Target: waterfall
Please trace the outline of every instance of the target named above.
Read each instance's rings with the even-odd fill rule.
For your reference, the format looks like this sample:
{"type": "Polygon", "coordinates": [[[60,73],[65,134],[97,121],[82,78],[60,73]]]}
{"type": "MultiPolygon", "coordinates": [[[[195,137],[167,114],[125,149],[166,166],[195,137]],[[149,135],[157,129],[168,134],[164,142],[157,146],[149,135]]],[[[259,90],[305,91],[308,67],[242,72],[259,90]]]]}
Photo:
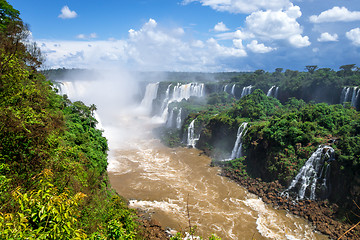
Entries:
{"type": "Polygon", "coordinates": [[[231,93],[234,97],[235,95],[235,88],[236,84],[233,84],[231,91],[231,93]]]}
{"type": "Polygon", "coordinates": [[[346,102],[350,102],[351,106],[356,107],[357,107],[357,104],[360,92],[360,88],[356,87],[344,87],[342,91],[340,99],[340,103],[343,104],[346,102]],[[352,88],[352,92],[351,90],[352,88]]]}
{"type": "MultiPolygon", "coordinates": [[[[62,95],[66,94],[71,101],[77,101],[79,100],[84,101],[83,97],[84,98],[85,98],[87,93],[87,88],[91,86],[91,81],[75,81],[73,82],[69,81],[65,81],[60,83],[58,87],[60,95],[61,94],[62,95]]],[[[101,119],[97,111],[92,111],[92,115],[96,120],[97,121],[96,128],[99,129],[104,129],[101,119]]]]}
{"type": "Polygon", "coordinates": [[[243,122],[238,129],[237,136],[233,149],[231,154],[231,158],[229,159],[234,159],[242,157],[242,139],[244,135],[245,135],[247,131],[247,127],[248,123],[244,122],[243,122]]]}
{"type": "Polygon", "coordinates": [[[354,87],[353,90],[351,101],[351,106],[356,107],[359,94],[360,89],[357,88],[359,87],[354,87]]]}
{"type": "Polygon", "coordinates": [[[278,93],[279,87],[276,87],[274,97],[277,98],[278,98],[278,93]]]}
{"type": "Polygon", "coordinates": [[[146,89],[144,97],[141,103],[141,107],[147,111],[149,113],[150,113],[152,109],[152,104],[154,99],[155,100],[156,99],[159,85],[159,82],[155,83],[149,83],[146,87],[146,89]]]}
{"type": "Polygon", "coordinates": [[[343,104],[347,101],[348,101],[348,96],[350,89],[349,87],[344,87],[341,94],[340,103],[343,104]]]}
{"type": "Polygon", "coordinates": [[[359,91],[357,91],[354,103],[353,107],[354,106],[356,108],[357,108],[358,98],[359,100],[360,89],[357,90],[359,91]]]}
{"type": "Polygon", "coordinates": [[[182,110],[180,107],[180,111],[179,109],[178,114],[176,120],[176,128],[180,129],[182,125],[182,110]]]}
{"type": "MultiPolygon", "coordinates": [[[[161,118],[164,122],[167,120],[169,111],[169,105],[174,102],[179,102],[183,100],[183,99],[187,100],[191,97],[193,96],[198,97],[202,97],[205,95],[204,88],[204,84],[202,83],[191,83],[185,84],[177,83],[177,85],[173,87],[172,93],[170,95],[171,89],[171,84],[168,86],[165,94],[165,98],[163,102],[161,112],[160,114],[161,118]]],[[[180,125],[181,127],[181,122],[180,125]]]]}
{"type": "Polygon", "coordinates": [[[241,98],[247,95],[251,94],[252,88],[254,86],[250,85],[246,87],[243,87],[242,93],[241,94],[241,98]]]}
{"type": "Polygon", "coordinates": [[[277,98],[278,94],[278,91],[279,87],[277,87],[274,85],[268,90],[267,95],[268,97],[272,97],[277,98]]]}
{"type": "Polygon", "coordinates": [[[195,120],[197,119],[193,119],[188,128],[187,145],[187,146],[195,148],[196,144],[199,139],[199,137],[196,137],[195,134],[195,120]]]}
{"type": "Polygon", "coordinates": [[[227,92],[227,89],[228,85],[227,83],[224,87],[223,91],[226,92],[227,92]]]}
{"type": "MultiPolygon", "coordinates": [[[[165,97],[163,102],[162,104],[161,111],[164,112],[165,108],[166,108],[169,101],[170,95],[170,89],[172,85],[173,84],[169,84],[165,93],[165,97]]],[[[168,112],[167,110],[166,112],[168,112]]]]}
{"type": "Polygon", "coordinates": [[[328,181],[330,168],[328,164],[325,168],[325,161],[329,163],[334,160],[334,150],[331,146],[320,146],[311,156],[300,170],[296,177],[292,181],[286,192],[291,191],[297,192],[297,199],[304,199],[307,195],[309,199],[316,200],[316,193],[320,191],[323,196],[327,196],[329,192],[329,185],[328,181]],[[318,183],[318,179],[323,182],[321,184],[318,183]],[[320,187],[316,186],[320,185],[320,187]]]}
{"type": "Polygon", "coordinates": [[[166,127],[171,128],[173,127],[174,117],[174,111],[178,108],[173,108],[170,113],[169,117],[167,119],[166,123],[166,127]]]}
{"type": "Polygon", "coordinates": [[[269,98],[272,94],[273,89],[277,86],[273,86],[268,90],[267,95],[269,98]]]}

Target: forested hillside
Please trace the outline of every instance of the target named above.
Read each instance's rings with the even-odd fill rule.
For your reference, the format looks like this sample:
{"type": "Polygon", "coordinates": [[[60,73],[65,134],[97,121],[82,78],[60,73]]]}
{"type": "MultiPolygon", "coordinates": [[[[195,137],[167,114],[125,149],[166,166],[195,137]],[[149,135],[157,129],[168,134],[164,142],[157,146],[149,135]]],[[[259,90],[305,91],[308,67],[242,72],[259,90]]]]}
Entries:
{"type": "MultiPolygon", "coordinates": [[[[360,201],[359,183],[360,129],[360,116],[358,111],[348,103],[331,105],[327,103],[307,103],[302,100],[291,98],[282,104],[277,98],[267,96],[262,90],[258,89],[251,93],[236,100],[225,92],[211,94],[201,101],[195,97],[179,102],[171,103],[170,107],[174,109],[180,109],[186,116],[180,129],[170,125],[157,129],[164,142],[171,146],[185,145],[202,149],[207,154],[213,157],[213,163],[222,166],[226,175],[250,187],[252,179],[268,183],[280,183],[281,187],[277,190],[269,191],[270,187],[252,184],[253,192],[258,194],[267,191],[272,192],[270,196],[282,197],[290,195],[291,199],[303,201],[307,198],[312,201],[306,201],[291,209],[298,215],[304,216],[305,210],[297,207],[315,200],[329,199],[321,204],[336,203],[339,208],[330,210],[333,219],[340,220],[344,223],[355,223],[359,221],[357,213],[359,210],[356,204],[360,201]],[[308,161],[320,161],[315,164],[313,170],[307,165],[308,161]],[[296,176],[302,171],[308,171],[307,175],[296,176]]],[[[325,222],[325,226],[318,227],[321,231],[337,238],[343,231],[340,227],[328,228],[329,224],[325,222]]],[[[315,225],[322,225],[322,217],[310,216],[315,225]]],[[[281,200],[288,201],[292,204],[293,200],[281,200]]],[[[269,196],[264,194],[265,199],[269,196]]]]}
{"type": "Polygon", "coordinates": [[[81,102],[72,102],[56,93],[51,82],[47,81],[37,70],[42,61],[41,54],[36,45],[28,40],[28,28],[19,17],[19,12],[4,0],[0,0],[0,192],[0,239],[136,239],[138,230],[134,212],[128,209],[124,200],[112,191],[108,185],[107,174],[107,141],[95,127],[97,123],[93,115],[96,106],[87,107],[81,102]]]}

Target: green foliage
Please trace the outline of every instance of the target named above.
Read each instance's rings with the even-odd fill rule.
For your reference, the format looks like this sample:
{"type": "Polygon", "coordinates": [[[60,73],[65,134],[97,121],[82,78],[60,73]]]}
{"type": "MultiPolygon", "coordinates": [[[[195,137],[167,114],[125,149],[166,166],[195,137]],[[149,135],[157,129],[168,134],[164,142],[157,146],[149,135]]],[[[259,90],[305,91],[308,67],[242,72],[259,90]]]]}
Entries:
{"type": "Polygon", "coordinates": [[[95,127],[96,121],[92,112],[97,109],[95,105],[87,106],[80,102],[72,102],[66,97],[57,95],[51,83],[35,69],[42,62],[36,45],[24,45],[27,35],[27,29],[18,17],[19,13],[4,0],[0,0],[0,119],[0,188],[0,239],[84,239],[88,237],[95,239],[135,239],[138,225],[135,221],[135,213],[128,209],[125,201],[109,189],[106,171],[107,163],[107,141],[95,127]]]}
{"type": "Polygon", "coordinates": [[[238,101],[234,108],[229,111],[227,115],[233,119],[239,117],[248,118],[252,120],[258,120],[273,115],[276,111],[281,105],[277,99],[267,97],[262,91],[257,89],[251,94],[244,97],[238,101]]]}
{"type": "Polygon", "coordinates": [[[0,0],[0,31],[2,31],[11,23],[15,21],[18,21],[19,19],[20,12],[12,7],[6,0],[0,0]]]}
{"type": "Polygon", "coordinates": [[[23,193],[18,187],[12,194],[17,204],[18,211],[16,213],[0,214],[0,238],[13,239],[69,239],[85,239],[86,236],[82,230],[77,227],[77,217],[79,217],[79,211],[78,206],[82,199],[87,196],[79,192],[73,196],[69,196],[69,192],[66,191],[59,193],[56,187],[51,182],[51,171],[45,170],[37,180],[36,189],[23,193]]]}
{"type": "Polygon", "coordinates": [[[235,176],[239,177],[240,178],[245,178],[249,177],[248,172],[248,171],[245,159],[246,159],[245,157],[241,157],[241,158],[234,159],[229,161],[226,161],[223,165],[223,166],[226,170],[230,172],[235,176]]]}

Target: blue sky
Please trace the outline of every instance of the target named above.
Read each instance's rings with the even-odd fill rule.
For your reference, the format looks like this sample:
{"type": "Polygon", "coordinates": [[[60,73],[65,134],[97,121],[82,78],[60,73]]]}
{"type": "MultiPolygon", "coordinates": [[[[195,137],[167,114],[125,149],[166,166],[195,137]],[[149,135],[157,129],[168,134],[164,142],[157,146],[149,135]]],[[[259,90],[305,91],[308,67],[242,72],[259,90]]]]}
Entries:
{"type": "Polygon", "coordinates": [[[157,71],[250,71],[260,69],[271,71],[278,67],[303,71],[306,65],[316,65],[337,70],[339,66],[354,63],[360,66],[360,0],[354,0],[143,0],[49,0],[11,0],[8,2],[21,12],[22,19],[30,25],[33,40],[37,42],[47,59],[44,66],[48,68],[64,67],[69,68],[117,67],[132,70],[157,71]]]}

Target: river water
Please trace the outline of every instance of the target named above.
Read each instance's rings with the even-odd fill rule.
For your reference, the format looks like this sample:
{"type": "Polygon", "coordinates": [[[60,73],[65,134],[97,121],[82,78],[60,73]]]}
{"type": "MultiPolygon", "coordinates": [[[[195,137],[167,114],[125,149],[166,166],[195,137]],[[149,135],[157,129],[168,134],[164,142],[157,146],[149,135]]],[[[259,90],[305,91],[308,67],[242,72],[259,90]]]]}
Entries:
{"type": "Polygon", "coordinates": [[[101,120],[105,135],[109,141],[109,161],[108,172],[112,187],[121,195],[130,200],[130,207],[148,211],[164,228],[168,227],[177,231],[189,231],[189,219],[191,226],[197,226],[196,235],[207,237],[214,233],[224,239],[305,239],[327,239],[325,236],[315,233],[309,223],[284,211],[276,210],[264,204],[261,199],[247,191],[229,179],[219,176],[219,168],[209,167],[211,159],[203,155],[198,149],[178,148],[169,148],[161,144],[152,134],[152,129],[160,125],[155,120],[145,116],[131,104],[131,90],[135,89],[131,78],[126,84],[121,82],[122,87],[117,87],[119,81],[94,81],[64,82],[60,92],[67,93],[71,100],[81,100],[88,104],[94,103],[99,107],[98,116],[101,120]]]}
{"type": "Polygon", "coordinates": [[[265,204],[255,195],[248,192],[243,188],[225,177],[219,176],[219,169],[209,166],[211,159],[196,149],[180,148],[169,148],[163,145],[152,136],[151,129],[158,125],[151,123],[151,119],[127,116],[118,118],[118,125],[105,130],[111,147],[108,170],[111,185],[119,194],[130,200],[130,207],[137,208],[150,212],[154,218],[163,226],[180,231],[189,231],[189,217],[191,226],[197,226],[196,235],[207,237],[214,233],[224,239],[282,239],[327,239],[325,236],[315,233],[309,223],[284,211],[276,210],[265,204]],[[128,136],[119,140],[119,136],[128,136]]]}

